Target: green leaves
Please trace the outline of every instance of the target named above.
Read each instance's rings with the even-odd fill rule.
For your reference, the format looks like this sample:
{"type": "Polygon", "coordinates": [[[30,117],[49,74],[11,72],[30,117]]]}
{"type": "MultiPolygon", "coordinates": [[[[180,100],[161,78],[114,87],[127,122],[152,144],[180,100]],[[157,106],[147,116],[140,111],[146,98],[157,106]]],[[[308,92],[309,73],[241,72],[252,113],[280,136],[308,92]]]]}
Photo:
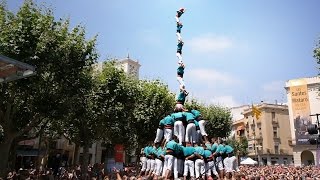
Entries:
{"type": "Polygon", "coordinates": [[[238,140],[232,139],[228,139],[227,141],[231,147],[232,146],[234,148],[234,152],[236,152],[236,154],[242,156],[246,156],[248,153],[248,139],[247,141],[246,137],[240,137],[240,139],[238,140]]]}
{"type": "Polygon", "coordinates": [[[202,104],[197,101],[193,99],[185,105],[188,110],[195,109],[196,109],[200,111],[204,119],[208,120],[208,122],[206,125],[206,130],[209,135],[213,137],[227,137],[229,134],[231,130],[232,121],[231,120],[231,114],[229,110],[228,109],[221,106],[215,105],[208,105],[202,104]]]}

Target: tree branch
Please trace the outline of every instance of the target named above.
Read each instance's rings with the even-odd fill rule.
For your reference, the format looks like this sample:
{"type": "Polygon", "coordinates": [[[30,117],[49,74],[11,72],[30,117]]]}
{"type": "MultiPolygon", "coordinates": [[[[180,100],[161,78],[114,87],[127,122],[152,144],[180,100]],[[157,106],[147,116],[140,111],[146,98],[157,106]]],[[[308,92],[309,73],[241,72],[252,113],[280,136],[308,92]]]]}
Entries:
{"type": "Polygon", "coordinates": [[[35,118],[34,117],[32,121],[31,119],[31,122],[25,126],[22,130],[19,131],[16,137],[22,136],[24,134],[29,131],[42,121],[44,119],[41,119],[39,114],[37,114],[36,113],[35,118]]]}

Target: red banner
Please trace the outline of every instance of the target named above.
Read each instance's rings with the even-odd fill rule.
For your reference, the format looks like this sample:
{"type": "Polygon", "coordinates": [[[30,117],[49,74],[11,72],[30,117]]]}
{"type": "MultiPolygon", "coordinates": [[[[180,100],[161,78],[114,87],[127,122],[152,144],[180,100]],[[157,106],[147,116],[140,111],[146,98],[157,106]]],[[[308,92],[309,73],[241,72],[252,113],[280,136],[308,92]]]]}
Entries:
{"type": "Polygon", "coordinates": [[[113,158],[115,158],[115,162],[124,162],[123,158],[124,154],[124,146],[120,144],[116,144],[118,145],[115,145],[114,149],[115,153],[115,157],[113,158]]]}

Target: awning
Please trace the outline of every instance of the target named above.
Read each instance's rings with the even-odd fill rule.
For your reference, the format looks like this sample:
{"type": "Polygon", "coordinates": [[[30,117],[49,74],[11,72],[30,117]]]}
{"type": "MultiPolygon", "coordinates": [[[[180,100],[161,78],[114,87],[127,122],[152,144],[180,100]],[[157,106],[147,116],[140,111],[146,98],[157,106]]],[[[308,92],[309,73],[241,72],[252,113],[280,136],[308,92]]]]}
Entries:
{"type": "Polygon", "coordinates": [[[35,74],[35,68],[32,66],[25,63],[21,62],[18,61],[2,55],[0,55],[0,83],[8,82],[23,78],[25,78],[31,76],[35,74]]]}
{"type": "Polygon", "coordinates": [[[45,153],[45,151],[44,150],[40,151],[37,150],[39,149],[32,149],[28,150],[17,150],[16,152],[16,156],[33,156],[44,155],[45,153]]]}
{"type": "Polygon", "coordinates": [[[18,145],[22,145],[31,146],[35,145],[35,140],[23,140],[25,141],[20,141],[18,144],[18,145]]]}

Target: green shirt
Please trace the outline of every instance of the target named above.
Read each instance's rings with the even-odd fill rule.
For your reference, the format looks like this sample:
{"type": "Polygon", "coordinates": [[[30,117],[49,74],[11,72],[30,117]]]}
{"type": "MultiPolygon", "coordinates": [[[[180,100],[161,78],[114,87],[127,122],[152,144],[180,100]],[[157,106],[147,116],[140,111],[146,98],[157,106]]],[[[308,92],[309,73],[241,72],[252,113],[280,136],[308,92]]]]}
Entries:
{"type": "Polygon", "coordinates": [[[215,143],[211,145],[211,150],[213,153],[216,152],[218,145],[219,144],[215,143]]]}
{"type": "Polygon", "coordinates": [[[194,121],[195,118],[193,114],[189,112],[184,112],[185,118],[186,116],[186,121],[190,122],[188,121],[194,121]]]}

